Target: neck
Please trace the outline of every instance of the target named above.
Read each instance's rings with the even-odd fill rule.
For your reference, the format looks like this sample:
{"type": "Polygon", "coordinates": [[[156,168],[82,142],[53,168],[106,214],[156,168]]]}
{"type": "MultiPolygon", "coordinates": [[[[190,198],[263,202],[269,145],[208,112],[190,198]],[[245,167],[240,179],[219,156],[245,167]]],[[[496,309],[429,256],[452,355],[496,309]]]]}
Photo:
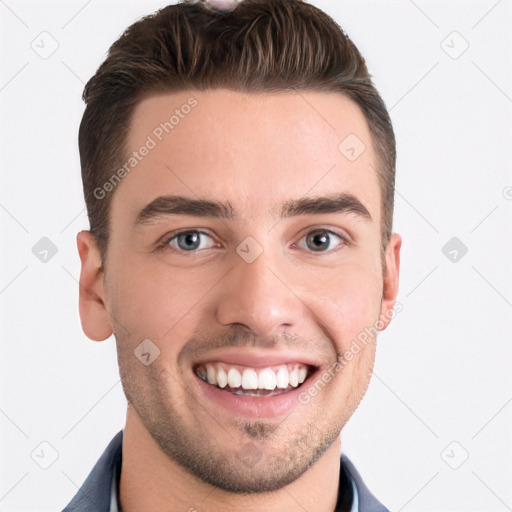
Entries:
{"type": "Polygon", "coordinates": [[[338,492],[341,444],[339,436],[316,462],[292,483],[271,493],[237,494],[220,489],[200,480],[168,457],[160,448],[141,422],[139,418],[129,406],[123,435],[122,454],[122,467],[120,481],[120,506],[123,512],[138,512],[146,510],[161,512],[171,510],[221,512],[229,512],[243,510],[254,512],[269,512],[298,509],[313,510],[320,512],[332,512],[335,508],[338,492]]]}

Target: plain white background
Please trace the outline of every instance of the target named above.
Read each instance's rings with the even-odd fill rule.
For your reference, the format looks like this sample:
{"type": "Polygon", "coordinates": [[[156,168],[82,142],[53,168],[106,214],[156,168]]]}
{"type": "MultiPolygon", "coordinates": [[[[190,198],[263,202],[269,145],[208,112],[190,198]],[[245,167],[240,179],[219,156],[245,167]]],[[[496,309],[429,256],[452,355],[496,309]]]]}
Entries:
{"type": "MultiPolygon", "coordinates": [[[[312,1],[336,19],[361,50],[391,114],[397,137],[398,160],[396,190],[395,230],[403,235],[400,295],[403,310],[380,337],[374,377],[364,401],[342,433],[342,445],[375,495],[393,511],[512,511],[512,376],[511,367],[512,287],[510,222],[512,218],[512,64],[511,0],[434,0],[312,1]]],[[[126,403],[119,380],[114,338],[95,344],[83,335],[77,309],[79,264],[75,241],[77,231],[88,228],[81,188],[77,133],[83,109],[81,95],[84,85],[102,61],[110,44],[136,19],[167,4],[163,1],[38,1],[0,0],[0,31],[2,55],[0,70],[0,139],[1,153],[0,222],[2,237],[0,276],[1,337],[0,448],[0,511],[60,511],[73,496],[114,434],[123,427],[126,403]],[[49,237],[58,252],[44,264],[31,251],[42,237],[49,237]]]]}

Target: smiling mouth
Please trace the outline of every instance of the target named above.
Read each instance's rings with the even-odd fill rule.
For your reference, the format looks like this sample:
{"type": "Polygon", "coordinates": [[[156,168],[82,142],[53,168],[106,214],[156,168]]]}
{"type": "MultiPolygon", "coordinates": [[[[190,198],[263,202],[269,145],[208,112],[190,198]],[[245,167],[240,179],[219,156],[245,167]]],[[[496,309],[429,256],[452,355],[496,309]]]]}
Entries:
{"type": "Polygon", "coordinates": [[[205,382],[224,391],[237,395],[252,396],[272,396],[281,394],[298,389],[316,371],[316,367],[300,363],[289,363],[263,367],[252,367],[229,364],[222,362],[209,362],[196,365],[193,372],[205,382]]]}

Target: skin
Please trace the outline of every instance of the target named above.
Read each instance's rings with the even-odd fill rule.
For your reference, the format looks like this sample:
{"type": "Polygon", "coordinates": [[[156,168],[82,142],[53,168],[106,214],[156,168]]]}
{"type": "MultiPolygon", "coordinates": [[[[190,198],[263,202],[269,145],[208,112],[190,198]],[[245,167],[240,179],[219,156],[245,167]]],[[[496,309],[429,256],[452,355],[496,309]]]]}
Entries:
{"type": "Polygon", "coordinates": [[[286,418],[239,418],[204,399],[190,365],[200,357],[237,345],[249,351],[267,354],[283,348],[314,356],[324,371],[342,359],[357,335],[380,320],[379,330],[386,329],[398,289],[400,236],[393,232],[382,259],[381,250],[381,197],[369,128],[359,107],[343,95],[317,92],[248,94],[226,90],[204,92],[189,91],[151,96],[137,104],[127,142],[131,152],[138,149],[161,122],[193,96],[199,104],[116,186],[111,207],[111,235],[104,272],[96,242],[88,231],[78,233],[77,243],[82,265],[80,280],[80,314],[84,333],[97,342],[115,334],[122,385],[128,400],[120,491],[121,507],[126,512],[183,510],[212,511],[277,511],[296,509],[300,503],[306,510],[333,511],[337,499],[341,449],[340,432],[366,392],[374,364],[376,341],[375,336],[306,404],[298,404],[286,418]],[[230,202],[237,216],[236,220],[184,215],[163,215],[146,226],[134,224],[139,211],[157,197],[168,194],[230,202]],[[279,210],[286,200],[348,192],[356,196],[372,216],[370,220],[349,212],[302,215],[279,219],[279,210]],[[202,247],[194,253],[182,251],[174,238],[174,251],[157,247],[182,229],[206,231],[202,247]],[[350,239],[348,244],[332,234],[326,251],[310,250],[308,233],[327,228],[350,239]],[[352,163],[337,148],[348,134],[356,134],[367,149],[352,163]],[[142,365],[132,352],[147,337],[160,349],[160,356],[149,366],[142,365]],[[264,251],[253,263],[246,263],[235,249],[249,235],[264,251]],[[253,466],[236,456],[247,442],[261,455],[253,466]]]}

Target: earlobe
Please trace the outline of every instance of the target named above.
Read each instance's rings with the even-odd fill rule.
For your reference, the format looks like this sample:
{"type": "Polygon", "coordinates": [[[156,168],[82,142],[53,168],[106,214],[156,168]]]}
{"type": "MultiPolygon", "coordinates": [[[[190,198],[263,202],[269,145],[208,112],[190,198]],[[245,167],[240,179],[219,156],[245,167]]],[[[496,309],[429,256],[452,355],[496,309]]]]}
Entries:
{"type": "Polygon", "coordinates": [[[84,231],[77,233],[77,247],[81,262],[81,270],[79,282],[79,311],[82,328],[87,337],[95,341],[102,341],[108,338],[113,332],[110,316],[105,305],[105,295],[103,281],[104,274],[102,268],[102,262],[101,255],[94,236],[90,231],[84,231]]]}
{"type": "Polygon", "coordinates": [[[385,253],[386,265],[383,282],[383,289],[380,314],[379,319],[379,330],[383,330],[387,328],[393,315],[393,310],[396,300],[398,292],[399,280],[400,254],[402,239],[398,233],[392,233],[388,242],[385,253]]]}

